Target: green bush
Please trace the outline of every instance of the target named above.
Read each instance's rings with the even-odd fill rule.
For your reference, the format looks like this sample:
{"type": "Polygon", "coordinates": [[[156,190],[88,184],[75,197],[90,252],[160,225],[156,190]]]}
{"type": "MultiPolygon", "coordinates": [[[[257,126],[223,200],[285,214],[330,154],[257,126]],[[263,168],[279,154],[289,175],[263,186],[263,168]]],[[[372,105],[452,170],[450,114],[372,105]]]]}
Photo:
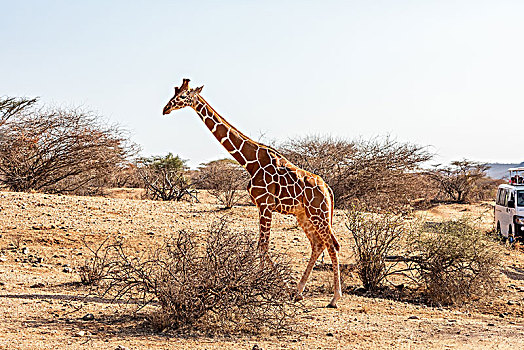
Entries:
{"type": "Polygon", "coordinates": [[[472,221],[467,219],[442,222],[424,226],[419,230],[411,235],[408,245],[413,266],[430,299],[434,302],[440,304],[459,304],[477,297],[485,296],[493,292],[498,282],[500,255],[501,249],[499,245],[474,225],[472,221]]]}

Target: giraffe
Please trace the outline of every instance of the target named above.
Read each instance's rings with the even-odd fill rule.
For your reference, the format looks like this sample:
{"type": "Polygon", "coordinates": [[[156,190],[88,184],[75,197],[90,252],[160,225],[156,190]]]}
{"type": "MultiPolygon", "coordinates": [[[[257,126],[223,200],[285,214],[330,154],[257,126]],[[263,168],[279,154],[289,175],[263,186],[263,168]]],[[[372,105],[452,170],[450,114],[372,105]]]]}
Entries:
{"type": "Polygon", "coordinates": [[[193,108],[210,131],[228,152],[246,169],[250,176],[248,191],[251,199],[258,209],[260,232],[258,244],[259,251],[263,254],[267,253],[273,212],[295,215],[298,223],[305,233],[311,244],[311,256],[306,268],[298,284],[295,295],[296,300],[302,300],[302,293],[316,261],[324,249],[328,251],[332,264],[334,283],[334,295],[327,307],[337,307],[337,301],[342,297],[338,256],[340,246],[333,232],[332,226],[334,202],[333,192],[320,176],[313,174],[294,165],[276,150],[270,147],[254,141],[247,137],[218,114],[200,94],[203,87],[189,88],[189,79],[183,79],[182,85],[175,88],[175,94],[163,109],[163,114],[186,107],[193,108]]]}

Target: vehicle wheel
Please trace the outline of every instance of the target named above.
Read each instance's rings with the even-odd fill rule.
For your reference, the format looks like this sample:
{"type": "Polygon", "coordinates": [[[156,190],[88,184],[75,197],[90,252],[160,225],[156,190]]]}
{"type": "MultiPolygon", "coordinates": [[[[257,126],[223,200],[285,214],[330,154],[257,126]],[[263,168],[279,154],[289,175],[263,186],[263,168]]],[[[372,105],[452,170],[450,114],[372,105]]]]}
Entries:
{"type": "Polygon", "coordinates": [[[499,237],[503,242],[505,242],[507,238],[502,235],[501,229],[500,222],[497,222],[496,230],[496,234],[498,238],[499,237]]]}
{"type": "Polygon", "coordinates": [[[515,239],[513,236],[512,227],[510,224],[508,231],[508,238],[510,243],[514,243],[515,239]]]}

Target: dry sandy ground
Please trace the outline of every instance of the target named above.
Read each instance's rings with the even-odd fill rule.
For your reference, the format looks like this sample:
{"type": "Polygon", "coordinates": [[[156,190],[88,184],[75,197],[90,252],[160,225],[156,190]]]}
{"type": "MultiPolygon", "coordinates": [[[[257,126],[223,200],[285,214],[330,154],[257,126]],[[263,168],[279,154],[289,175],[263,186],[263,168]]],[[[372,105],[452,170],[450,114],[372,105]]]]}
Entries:
{"type": "MultiPolygon", "coordinates": [[[[130,196],[123,190],[114,192],[112,198],[63,196],[0,192],[0,343],[0,349],[116,349],[120,345],[132,349],[251,349],[256,345],[262,349],[435,349],[521,348],[524,344],[522,315],[524,310],[524,254],[516,250],[506,250],[501,270],[502,286],[501,295],[488,302],[479,302],[459,308],[439,308],[380,298],[370,298],[346,292],[337,309],[323,308],[330,300],[331,292],[321,292],[331,284],[329,271],[314,270],[310,281],[305,303],[314,310],[299,316],[295,333],[257,336],[238,336],[216,339],[196,336],[186,338],[148,333],[136,325],[136,321],[126,316],[125,308],[101,299],[92,298],[79,300],[87,291],[77,283],[80,279],[76,270],[86,258],[87,252],[82,243],[82,236],[93,242],[100,242],[106,237],[119,235],[143,247],[159,241],[181,228],[201,229],[225,215],[234,227],[257,231],[257,212],[253,206],[240,206],[224,212],[208,198],[202,203],[167,203],[125,198],[130,196]],[[82,317],[88,313],[94,314],[95,320],[83,321],[82,317]]],[[[273,249],[289,248],[298,279],[310,255],[306,236],[297,227],[294,218],[275,215],[271,243],[273,249]]],[[[492,209],[486,204],[477,206],[449,205],[434,208],[424,214],[430,221],[467,214],[483,218],[485,224],[490,225],[492,209]]],[[[349,232],[345,229],[343,212],[335,214],[335,229],[342,245],[341,264],[353,264],[349,232]]],[[[345,282],[351,287],[358,287],[358,279],[350,275],[345,282]]],[[[130,197],[139,198],[135,193],[130,197]]]]}

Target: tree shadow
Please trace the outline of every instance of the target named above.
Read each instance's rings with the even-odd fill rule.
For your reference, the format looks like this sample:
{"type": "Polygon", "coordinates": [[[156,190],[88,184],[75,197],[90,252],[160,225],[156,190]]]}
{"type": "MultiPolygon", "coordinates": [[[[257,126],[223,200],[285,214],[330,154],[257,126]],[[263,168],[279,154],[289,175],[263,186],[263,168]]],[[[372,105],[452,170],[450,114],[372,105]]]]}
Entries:
{"type": "Polygon", "coordinates": [[[65,295],[63,294],[36,294],[0,294],[0,298],[18,299],[33,300],[48,300],[71,301],[88,302],[106,304],[131,304],[138,305],[142,304],[142,301],[137,299],[125,300],[120,300],[112,298],[108,298],[92,296],[65,295]]]}
{"type": "Polygon", "coordinates": [[[513,280],[524,280],[524,269],[519,268],[515,267],[508,267],[502,270],[502,272],[509,278],[513,280]]]}

